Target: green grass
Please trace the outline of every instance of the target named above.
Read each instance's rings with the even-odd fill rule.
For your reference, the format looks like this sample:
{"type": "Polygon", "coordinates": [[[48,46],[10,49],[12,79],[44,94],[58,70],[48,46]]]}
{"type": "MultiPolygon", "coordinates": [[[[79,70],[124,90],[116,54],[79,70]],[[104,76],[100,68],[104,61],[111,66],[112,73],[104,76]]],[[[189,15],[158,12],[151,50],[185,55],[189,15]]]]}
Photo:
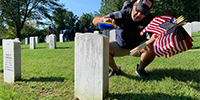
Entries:
{"type": "MultiPolygon", "coordinates": [[[[150,80],[144,80],[138,77],[135,73],[136,64],[139,63],[140,58],[128,56],[115,58],[117,65],[121,65],[124,75],[111,77],[109,80],[109,93],[106,100],[147,100],[199,100],[200,98],[200,37],[200,32],[195,32],[197,33],[193,33],[193,45],[194,45],[192,49],[169,58],[159,57],[161,58],[156,57],[154,61],[145,69],[151,76],[150,80]]],[[[57,42],[57,49],[49,49],[48,44],[44,43],[36,44],[36,49],[33,50],[29,49],[29,45],[21,44],[21,64],[22,80],[16,82],[12,84],[3,82],[3,53],[2,46],[0,46],[0,55],[2,55],[0,61],[0,100],[23,100],[27,99],[34,100],[71,100],[75,99],[74,96],[74,42],[67,42],[61,43],[57,42]]]]}

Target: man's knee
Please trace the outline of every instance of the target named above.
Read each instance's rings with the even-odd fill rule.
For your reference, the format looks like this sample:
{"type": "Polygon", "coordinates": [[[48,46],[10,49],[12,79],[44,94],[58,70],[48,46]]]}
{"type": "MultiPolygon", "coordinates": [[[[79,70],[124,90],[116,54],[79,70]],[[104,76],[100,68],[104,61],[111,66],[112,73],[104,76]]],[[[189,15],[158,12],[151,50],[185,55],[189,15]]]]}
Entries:
{"type": "Polygon", "coordinates": [[[153,49],[152,44],[150,44],[148,45],[139,52],[144,53],[146,52],[149,53],[153,53],[153,49]]]}

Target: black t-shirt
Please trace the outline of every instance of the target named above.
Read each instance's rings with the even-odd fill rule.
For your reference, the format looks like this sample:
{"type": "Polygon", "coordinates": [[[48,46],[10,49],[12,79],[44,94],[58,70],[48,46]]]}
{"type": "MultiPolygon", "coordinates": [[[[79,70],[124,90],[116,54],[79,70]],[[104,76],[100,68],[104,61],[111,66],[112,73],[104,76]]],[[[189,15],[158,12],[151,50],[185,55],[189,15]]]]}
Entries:
{"type": "Polygon", "coordinates": [[[149,24],[154,17],[151,13],[146,17],[140,21],[136,22],[133,21],[131,17],[131,13],[129,13],[129,11],[125,9],[123,9],[123,10],[115,12],[109,14],[111,18],[115,19],[116,25],[119,26],[124,22],[127,15],[129,15],[130,16],[128,22],[122,27],[124,28],[118,28],[116,31],[117,39],[117,43],[123,48],[127,48],[131,49],[136,47],[137,46],[143,41],[146,39],[146,35],[140,36],[140,32],[149,24]],[[128,13],[130,14],[127,14],[128,13]]]}

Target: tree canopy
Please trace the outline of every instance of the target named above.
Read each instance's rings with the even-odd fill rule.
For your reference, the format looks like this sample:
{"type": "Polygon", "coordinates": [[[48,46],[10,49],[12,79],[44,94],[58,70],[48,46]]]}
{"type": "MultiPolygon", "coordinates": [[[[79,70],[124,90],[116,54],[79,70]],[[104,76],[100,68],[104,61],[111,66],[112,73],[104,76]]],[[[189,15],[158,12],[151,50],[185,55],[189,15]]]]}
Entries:
{"type": "Polygon", "coordinates": [[[76,25],[75,23],[78,19],[79,18],[76,14],[75,16],[72,11],[67,11],[67,10],[62,8],[63,7],[57,8],[53,13],[53,19],[57,27],[58,32],[59,30],[70,29],[76,25]]]}
{"type": "Polygon", "coordinates": [[[23,28],[24,24],[25,23],[27,19],[33,20],[37,20],[38,21],[44,19],[42,18],[47,18],[51,19],[51,17],[50,12],[55,9],[55,7],[61,6],[56,2],[59,0],[0,0],[0,22],[2,23],[6,23],[7,26],[11,27],[15,27],[16,29],[17,34],[16,34],[19,39],[21,39],[21,29],[23,28]]]}

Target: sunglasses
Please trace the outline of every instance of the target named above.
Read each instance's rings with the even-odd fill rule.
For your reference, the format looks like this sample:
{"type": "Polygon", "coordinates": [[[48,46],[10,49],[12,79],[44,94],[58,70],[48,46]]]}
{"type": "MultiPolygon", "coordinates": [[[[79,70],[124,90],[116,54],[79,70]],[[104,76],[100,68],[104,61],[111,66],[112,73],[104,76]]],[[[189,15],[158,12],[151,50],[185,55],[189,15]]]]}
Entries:
{"type": "Polygon", "coordinates": [[[142,15],[147,16],[148,14],[143,11],[139,10],[136,10],[136,11],[141,13],[142,15]]]}

